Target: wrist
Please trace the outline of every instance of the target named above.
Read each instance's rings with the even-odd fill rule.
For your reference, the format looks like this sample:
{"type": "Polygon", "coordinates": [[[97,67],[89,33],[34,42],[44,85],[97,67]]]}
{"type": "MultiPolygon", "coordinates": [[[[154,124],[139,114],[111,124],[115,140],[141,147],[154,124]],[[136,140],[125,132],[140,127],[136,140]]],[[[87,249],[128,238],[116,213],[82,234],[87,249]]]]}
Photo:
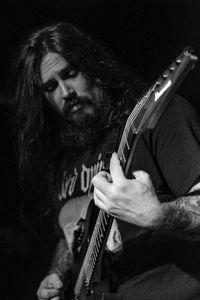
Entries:
{"type": "Polygon", "coordinates": [[[168,215],[169,208],[168,203],[160,203],[156,211],[154,219],[152,222],[152,229],[157,231],[162,230],[163,230],[166,225],[167,228],[167,225],[165,223],[166,216],[168,215]]]}
{"type": "Polygon", "coordinates": [[[176,228],[174,228],[174,223],[176,223],[177,215],[179,215],[180,212],[176,209],[174,207],[171,202],[163,202],[165,203],[161,203],[161,207],[158,219],[157,220],[153,229],[164,233],[169,233],[176,228]]]}

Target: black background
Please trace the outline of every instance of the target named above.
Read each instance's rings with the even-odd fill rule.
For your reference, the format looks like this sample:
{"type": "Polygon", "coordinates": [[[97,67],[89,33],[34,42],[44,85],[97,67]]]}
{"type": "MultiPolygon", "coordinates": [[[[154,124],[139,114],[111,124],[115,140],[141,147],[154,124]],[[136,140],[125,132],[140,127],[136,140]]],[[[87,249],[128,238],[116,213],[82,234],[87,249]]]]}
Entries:
{"type": "MultiPolygon", "coordinates": [[[[7,85],[10,75],[10,67],[17,48],[24,35],[34,28],[51,22],[62,21],[70,22],[87,32],[101,43],[115,52],[116,56],[127,64],[147,81],[151,81],[157,78],[186,46],[192,46],[195,54],[200,57],[200,2],[193,0],[90,0],[19,0],[8,0],[0,3],[0,113],[0,133],[1,137],[0,152],[0,173],[1,177],[0,188],[0,199],[1,203],[0,218],[0,237],[1,261],[3,268],[3,283],[0,293],[0,299],[34,299],[36,288],[47,269],[54,241],[50,236],[44,226],[44,231],[39,238],[22,221],[20,216],[21,196],[18,181],[16,160],[10,132],[9,119],[9,102],[7,96],[7,85]]],[[[179,89],[179,93],[187,98],[200,111],[199,87],[200,71],[198,60],[195,68],[187,77],[179,89]]]]}
{"type": "MultiPolygon", "coordinates": [[[[186,46],[192,46],[196,55],[200,54],[200,20],[199,16],[200,10],[200,2],[193,0],[165,0],[161,1],[157,0],[112,0],[108,1],[104,0],[40,0],[7,0],[5,3],[1,2],[0,16],[1,28],[1,51],[0,60],[1,72],[0,89],[4,95],[6,84],[9,74],[9,70],[10,62],[15,54],[17,46],[25,34],[29,33],[30,30],[50,22],[63,21],[71,22],[89,33],[106,46],[112,48],[118,57],[128,64],[147,80],[153,79],[161,73],[182,50],[186,46]]],[[[198,105],[196,97],[198,90],[199,64],[189,77],[182,88],[185,96],[198,105]]]]}

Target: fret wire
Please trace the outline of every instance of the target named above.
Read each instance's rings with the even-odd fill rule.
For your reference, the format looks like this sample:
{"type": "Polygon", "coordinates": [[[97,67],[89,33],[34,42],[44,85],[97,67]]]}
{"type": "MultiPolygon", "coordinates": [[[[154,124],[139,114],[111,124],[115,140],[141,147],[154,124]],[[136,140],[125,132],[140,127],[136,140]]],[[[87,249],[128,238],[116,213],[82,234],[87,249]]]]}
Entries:
{"type": "Polygon", "coordinates": [[[90,260],[91,260],[91,264],[94,265],[95,261],[95,257],[94,252],[92,252],[90,260]]]}
{"type": "Polygon", "coordinates": [[[100,223],[99,231],[100,230],[101,237],[103,237],[103,233],[102,228],[100,223]]]}
{"type": "Polygon", "coordinates": [[[91,262],[89,262],[86,274],[86,278],[89,283],[90,273],[91,275],[91,271],[93,268],[94,262],[93,258],[92,260],[89,261],[91,262]]]}
{"type": "Polygon", "coordinates": [[[87,264],[87,268],[85,274],[85,278],[86,276],[88,283],[89,281],[89,279],[92,273],[93,268],[95,264],[97,255],[98,255],[96,248],[94,246],[94,252],[92,252],[92,254],[91,254],[89,263],[87,264]],[[93,259],[91,261],[91,257],[93,253],[94,253],[93,259]]]}
{"type": "MultiPolygon", "coordinates": [[[[94,231],[95,234],[92,236],[94,238],[91,238],[91,241],[95,242],[96,238],[97,231],[99,226],[95,226],[94,231]]],[[[102,219],[103,216],[105,218],[104,213],[102,213],[102,210],[101,212],[100,210],[99,217],[98,219],[102,219]]],[[[94,248],[95,252],[95,256],[97,256],[98,252],[98,250],[95,246],[94,248]]],[[[88,248],[88,252],[90,255],[92,254],[90,254],[91,250],[92,247],[91,246],[89,250],[88,248]]],[[[98,222],[101,224],[102,224],[102,222],[98,222]]]]}
{"type": "Polygon", "coordinates": [[[97,246],[99,249],[100,247],[99,241],[98,238],[98,234],[96,238],[97,246]]]}
{"type": "Polygon", "coordinates": [[[89,267],[87,270],[87,275],[88,281],[89,281],[92,275],[92,274],[96,260],[97,259],[100,248],[99,239],[98,241],[98,236],[96,236],[97,246],[95,243],[94,250],[94,258],[93,262],[89,267]]]}
{"type": "Polygon", "coordinates": [[[127,120],[126,126],[122,136],[121,142],[124,143],[123,138],[125,137],[128,141],[127,136],[126,132],[129,131],[133,123],[133,122],[138,115],[140,111],[144,106],[148,100],[148,95],[149,97],[148,93],[149,95],[152,91],[151,90],[146,94],[146,98],[145,95],[141,100],[141,101],[136,104],[135,108],[130,115],[127,120]]]}
{"type": "Polygon", "coordinates": [[[102,235],[101,228],[101,224],[99,224],[98,231],[98,235],[99,237],[101,243],[102,241],[102,235]]]}
{"type": "Polygon", "coordinates": [[[95,225],[91,239],[88,249],[85,259],[84,263],[81,270],[79,274],[79,279],[78,277],[77,283],[75,288],[77,292],[81,290],[82,284],[84,281],[85,278],[85,281],[86,279],[88,286],[90,281],[98,255],[99,250],[95,242],[95,246],[92,246],[92,243],[93,245],[96,239],[99,248],[99,245],[100,247],[99,241],[96,234],[97,234],[100,223],[103,227],[104,232],[105,230],[105,225],[107,225],[107,223],[106,214],[102,211],[100,210],[97,220],[98,220],[97,224],[99,225],[97,226],[95,225]],[[93,248],[93,252],[92,250],[93,248]]]}
{"type": "Polygon", "coordinates": [[[105,227],[102,221],[102,225],[103,231],[105,231],[105,227]]]}
{"type": "MultiPolygon", "coordinates": [[[[97,256],[98,258],[98,253],[100,249],[95,246],[94,248],[93,244],[97,245],[96,244],[95,242],[98,231],[99,226],[102,225],[101,227],[101,231],[105,232],[105,227],[107,224],[107,220],[106,215],[101,209],[100,211],[97,219],[98,221],[94,228],[90,243],[88,247],[88,249],[82,268],[79,274],[79,277],[77,281],[76,288],[75,286],[76,291],[79,291],[81,288],[83,280],[86,279],[89,285],[89,283],[90,279],[93,272],[94,266],[96,262],[97,256]]],[[[98,239],[98,244],[100,247],[100,242],[98,239]]]]}
{"type": "Polygon", "coordinates": [[[107,221],[105,213],[103,213],[103,219],[105,223],[105,225],[107,225],[107,221]]]}
{"type": "Polygon", "coordinates": [[[137,117],[139,112],[144,106],[150,98],[149,97],[152,92],[154,88],[155,87],[151,88],[150,88],[144,97],[136,104],[135,108],[130,115],[130,119],[137,117]]]}
{"type": "Polygon", "coordinates": [[[91,276],[93,272],[94,266],[96,261],[96,257],[93,258],[95,259],[93,259],[91,264],[89,266],[87,271],[86,276],[88,283],[89,283],[91,276]]]}
{"type": "Polygon", "coordinates": [[[99,228],[100,224],[98,224],[97,231],[97,236],[100,243],[101,243],[101,238],[99,232],[99,228]]]}
{"type": "Polygon", "coordinates": [[[125,155],[124,156],[124,151],[122,149],[122,155],[124,162],[126,162],[125,155]]]}
{"type": "Polygon", "coordinates": [[[99,246],[98,234],[96,232],[95,242],[95,246],[98,254],[98,250],[100,245],[99,246]]]}

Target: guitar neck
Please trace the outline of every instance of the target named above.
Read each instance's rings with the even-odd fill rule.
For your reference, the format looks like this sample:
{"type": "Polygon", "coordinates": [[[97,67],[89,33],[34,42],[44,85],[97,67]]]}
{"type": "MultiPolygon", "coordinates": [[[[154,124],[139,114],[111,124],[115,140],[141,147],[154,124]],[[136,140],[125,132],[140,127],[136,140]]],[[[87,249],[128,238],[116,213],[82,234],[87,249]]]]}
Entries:
{"type": "Polygon", "coordinates": [[[107,213],[101,210],[99,210],[98,216],[96,222],[87,251],[85,258],[83,263],[74,289],[74,293],[75,295],[79,295],[81,291],[83,284],[84,284],[85,291],[89,293],[90,287],[95,269],[96,266],[100,257],[100,254],[103,250],[105,246],[108,237],[112,224],[114,218],[107,213]]]}

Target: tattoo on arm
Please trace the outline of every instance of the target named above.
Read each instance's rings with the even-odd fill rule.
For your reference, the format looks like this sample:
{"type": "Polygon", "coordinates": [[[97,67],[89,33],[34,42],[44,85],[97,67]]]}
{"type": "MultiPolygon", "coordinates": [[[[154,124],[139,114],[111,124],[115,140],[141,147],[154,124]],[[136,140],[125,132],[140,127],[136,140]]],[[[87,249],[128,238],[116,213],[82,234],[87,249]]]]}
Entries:
{"type": "Polygon", "coordinates": [[[195,196],[188,196],[176,199],[175,201],[163,204],[164,208],[164,217],[158,227],[158,230],[171,235],[178,236],[182,238],[193,240],[200,240],[200,194],[195,196]]]}
{"type": "Polygon", "coordinates": [[[53,259],[51,267],[49,273],[57,273],[63,282],[69,274],[71,270],[71,268],[73,261],[73,256],[71,252],[68,247],[67,243],[65,239],[61,239],[57,247],[56,252],[53,259]]]}

